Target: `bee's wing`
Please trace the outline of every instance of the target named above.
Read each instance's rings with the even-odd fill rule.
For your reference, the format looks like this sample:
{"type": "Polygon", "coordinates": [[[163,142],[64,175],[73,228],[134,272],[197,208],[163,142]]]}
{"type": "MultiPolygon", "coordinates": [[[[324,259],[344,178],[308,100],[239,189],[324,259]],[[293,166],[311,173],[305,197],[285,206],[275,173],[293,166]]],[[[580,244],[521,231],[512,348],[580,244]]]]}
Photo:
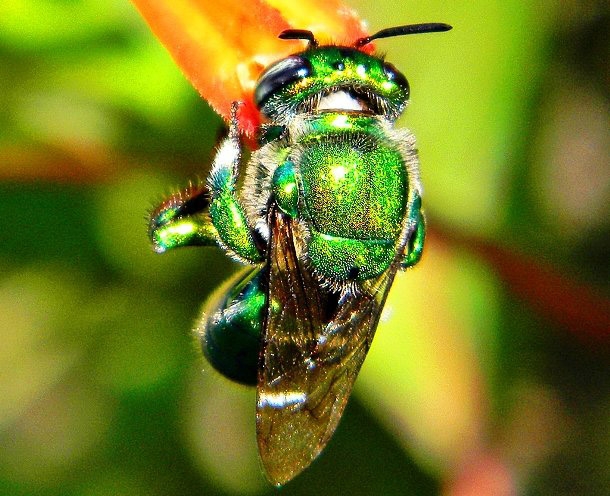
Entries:
{"type": "Polygon", "coordinates": [[[385,299],[397,269],[397,262],[381,276],[368,282],[359,294],[347,296],[339,299],[320,290],[319,285],[302,262],[302,247],[293,230],[295,222],[273,209],[270,215],[269,286],[268,308],[259,367],[257,395],[257,433],[260,456],[270,482],[280,485],[290,480],[310,464],[326,445],[338,424],[358,373],[371,343],[385,299]]]}

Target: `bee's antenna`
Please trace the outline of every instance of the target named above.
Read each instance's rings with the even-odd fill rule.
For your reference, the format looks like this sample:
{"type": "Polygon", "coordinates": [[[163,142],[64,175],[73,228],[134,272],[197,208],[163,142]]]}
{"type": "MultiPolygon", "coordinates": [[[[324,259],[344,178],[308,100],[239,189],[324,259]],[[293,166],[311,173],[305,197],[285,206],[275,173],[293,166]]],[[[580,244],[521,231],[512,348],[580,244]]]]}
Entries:
{"type": "Polygon", "coordinates": [[[318,45],[318,43],[311,31],[298,29],[287,29],[280,33],[278,37],[285,40],[307,40],[309,43],[308,48],[316,48],[318,45]]]}
{"type": "Polygon", "coordinates": [[[433,32],[444,32],[452,29],[452,26],[444,23],[425,23],[423,24],[418,24],[399,26],[381,30],[370,36],[358,39],[354,44],[354,48],[360,48],[365,45],[376,39],[413,34],[433,32]]]}

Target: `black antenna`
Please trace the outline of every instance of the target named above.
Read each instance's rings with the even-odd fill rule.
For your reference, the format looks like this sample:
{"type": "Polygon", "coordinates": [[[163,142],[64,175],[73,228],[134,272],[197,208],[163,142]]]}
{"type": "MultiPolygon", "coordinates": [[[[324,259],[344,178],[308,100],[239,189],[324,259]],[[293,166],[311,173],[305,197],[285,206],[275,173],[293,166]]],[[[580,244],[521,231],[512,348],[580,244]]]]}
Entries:
{"type": "Polygon", "coordinates": [[[354,44],[354,48],[360,48],[365,45],[376,39],[413,34],[436,32],[444,32],[452,29],[452,26],[444,23],[424,23],[422,24],[417,24],[400,26],[384,29],[370,36],[358,39],[354,44]]]}
{"type": "Polygon", "coordinates": [[[318,43],[311,31],[298,29],[287,29],[280,33],[278,37],[285,40],[308,40],[309,44],[308,48],[316,48],[318,45],[318,43]]]}

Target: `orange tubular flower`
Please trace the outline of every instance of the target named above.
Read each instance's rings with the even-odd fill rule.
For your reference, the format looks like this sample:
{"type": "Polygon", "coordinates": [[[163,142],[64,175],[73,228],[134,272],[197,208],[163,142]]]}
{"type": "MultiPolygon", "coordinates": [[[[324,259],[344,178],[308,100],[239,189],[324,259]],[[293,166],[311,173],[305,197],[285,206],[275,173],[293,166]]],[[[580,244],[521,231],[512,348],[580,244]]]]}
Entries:
{"type": "Polygon", "coordinates": [[[278,35],[285,29],[294,28],[311,30],[323,44],[335,41],[352,43],[357,39],[367,35],[363,23],[354,12],[336,0],[304,0],[295,7],[294,2],[287,0],[228,0],[219,5],[208,0],[132,0],[155,34],[160,39],[192,84],[217,112],[228,120],[232,101],[244,101],[239,113],[241,130],[252,137],[261,121],[253,101],[253,92],[257,78],[265,67],[276,60],[303,49],[303,41],[279,40],[278,35]]]}

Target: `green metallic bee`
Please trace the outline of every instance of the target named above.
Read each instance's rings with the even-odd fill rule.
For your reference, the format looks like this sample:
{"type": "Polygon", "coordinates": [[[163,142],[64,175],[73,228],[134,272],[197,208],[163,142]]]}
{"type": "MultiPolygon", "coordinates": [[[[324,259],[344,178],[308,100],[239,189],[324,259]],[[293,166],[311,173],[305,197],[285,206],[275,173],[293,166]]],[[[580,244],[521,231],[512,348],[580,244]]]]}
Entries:
{"type": "Polygon", "coordinates": [[[206,184],[191,186],[167,199],[151,215],[149,234],[158,253],[181,246],[218,245],[248,268],[209,298],[196,328],[206,357],[217,370],[232,380],[257,386],[256,422],[259,451],[268,479],[276,485],[284,484],[308,466],[326,445],[337,426],[374,335],[384,303],[397,271],[413,266],[421,257],[425,234],[415,137],[407,130],[394,129],[394,123],[408,103],[409,85],[403,74],[382,59],[359,50],[374,39],[450,29],[447,24],[421,24],[385,29],[350,46],[319,46],[310,31],[287,30],[279,38],[308,40],[308,49],[272,64],[260,77],[255,92],[255,102],[268,123],[261,127],[259,147],[247,162],[242,187],[238,188],[241,159],[241,147],[236,114],[239,103],[234,103],[228,136],[220,145],[206,184]]]}

